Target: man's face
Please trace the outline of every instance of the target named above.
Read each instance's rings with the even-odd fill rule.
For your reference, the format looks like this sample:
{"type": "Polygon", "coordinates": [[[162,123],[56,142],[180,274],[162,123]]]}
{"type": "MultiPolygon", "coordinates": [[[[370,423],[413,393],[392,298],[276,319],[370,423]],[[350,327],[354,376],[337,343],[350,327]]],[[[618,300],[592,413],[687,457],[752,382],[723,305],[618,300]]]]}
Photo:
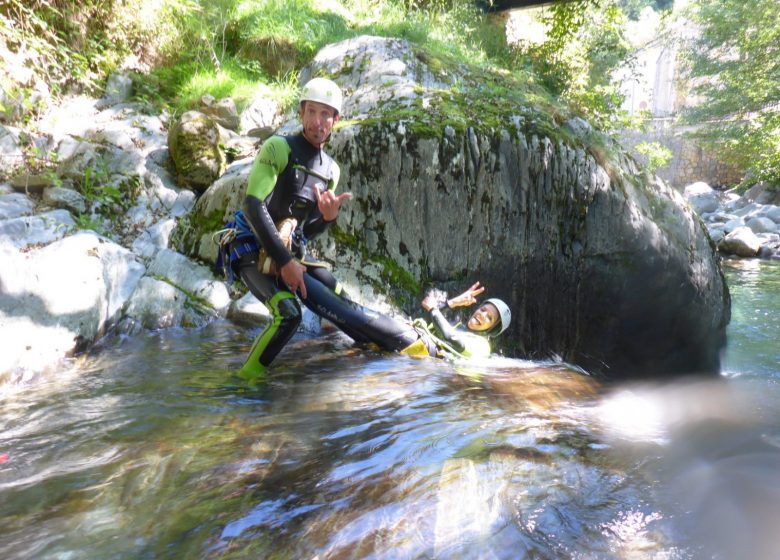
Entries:
{"type": "Polygon", "coordinates": [[[331,132],[334,124],[338,121],[339,117],[336,113],[335,109],[321,103],[312,101],[305,101],[301,110],[301,119],[304,131],[304,135],[308,141],[314,145],[319,147],[324,144],[331,132]]]}

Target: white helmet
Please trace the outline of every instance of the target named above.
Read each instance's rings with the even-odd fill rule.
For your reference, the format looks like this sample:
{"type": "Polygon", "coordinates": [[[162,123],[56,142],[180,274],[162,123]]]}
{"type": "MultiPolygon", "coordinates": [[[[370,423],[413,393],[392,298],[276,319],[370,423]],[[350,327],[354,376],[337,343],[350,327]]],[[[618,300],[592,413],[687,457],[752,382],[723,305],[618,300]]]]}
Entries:
{"type": "Polygon", "coordinates": [[[301,92],[300,102],[309,101],[319,102],[334,109],[340,114],[342,106],[342,93],[338,85],[331,80],[324,78],[318,77],[312,79],[305,84],[301,92]]]}
{"type": "Polygon", "coordinates": [[[490,298],[485,301],[485,303],[490,303],[494,305],[499,312],[500,322],[490,330],[489,335],[495,336],[501,333],[509,327],[511,320],[511,312],[506,303],[499,299],[495,298],[490,298]]]}

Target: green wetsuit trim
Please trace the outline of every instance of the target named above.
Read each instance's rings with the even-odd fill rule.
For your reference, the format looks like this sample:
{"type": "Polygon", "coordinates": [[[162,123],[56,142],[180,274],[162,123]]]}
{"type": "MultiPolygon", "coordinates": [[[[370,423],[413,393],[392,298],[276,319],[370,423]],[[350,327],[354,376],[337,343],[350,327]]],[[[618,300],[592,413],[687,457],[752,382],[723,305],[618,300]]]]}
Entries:
{"type": "Polygon", "coordinates": [[[264,375],[266,367],[260,362],[260,357],[278,330],[283,318],[278,308],[278,302],[287,299],[296,299],[295,295],[287,291],[279,291],[270,298],[266,303],[272,313],[273,319],[255,340],[245,363],[238,373],[238,376],[249,381],[256,381],[264,375]]]}

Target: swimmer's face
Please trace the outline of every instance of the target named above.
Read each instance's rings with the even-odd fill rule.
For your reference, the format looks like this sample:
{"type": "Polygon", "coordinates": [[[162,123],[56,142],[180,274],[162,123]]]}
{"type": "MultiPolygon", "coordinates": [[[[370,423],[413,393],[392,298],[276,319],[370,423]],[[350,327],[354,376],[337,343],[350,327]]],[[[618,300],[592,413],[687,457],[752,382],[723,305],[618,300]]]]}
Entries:
{"type": "Polygon", "coordinates": [[[500,315],[498,309],[491,303],[485,303],[476,309],[468,320],[467,325],[470,330],[478,332],[483,332],[491,329],[500,321],[500,315]]]}

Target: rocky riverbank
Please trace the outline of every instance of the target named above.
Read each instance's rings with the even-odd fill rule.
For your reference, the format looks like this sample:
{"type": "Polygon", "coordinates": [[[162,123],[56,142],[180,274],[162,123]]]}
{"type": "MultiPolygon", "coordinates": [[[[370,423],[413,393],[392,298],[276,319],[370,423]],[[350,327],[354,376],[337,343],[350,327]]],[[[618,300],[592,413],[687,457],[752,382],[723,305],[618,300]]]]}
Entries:
{"type": "Polygon", "coordinates": [[[712,239],[721,253],[741,257],[780,260],[780,190],[771,188],[768,184],[758,184],[741,195],[731,190],[721,191],[714,189],[705,183],[699,182],[686,186],[684,192],[687,200],[700,216],[704,222],[712,239]]]}
{"type": "MultiPolygon", "coordinates": [[[[514,324],[502,339],[508,354],[534,357],[557,355],[593,371],[621,377],[717,370],[729,315],[729,299],[716,254],[699,220],[677,192],[646,174],[615,144],[578,117],[560,123],[540,108],[521,104],[484,107],[485,115],[471,116],[477,100],[484,104],[484,82],[459,66],[442,71],[429,55],[404,40],[363,36],[326,47],[302,73],[301,81],[318,74],[335,76],[346,92],[345,111],[351,118],[335,133],[329,149],[342,165],[341,189],[354,193],[335,226],[312,247],[336,265],[336,274],[355,298],[381,310],[415,313],[420,291],[432,283],[452,290],[478,278],[513,307],[514,324]]],[[[11,180],[0,188],[0,335],[7,349],[0,359],[0,376],[26,378],[87,347],[109,332],[135,333],[142,329],[201,326],[219,316],[261,324],[268,312],[253,298],[234,291],[210,270],[217,249],[212,236],[242,201],[254,153],[265,134],[294,130],[295,114],[284,114],[263,91],[240,115],[231,100],[202,99],[200,105],[174,119],[127,100],[133,83],[115,75],[103,99],[72,98],[46,111],[31,126],[0,128],[0,155],[11,180]]]]}
{"type": "MultiPolygon", "coordinates": [[[[141,329],[200,326],[220,315],[262,324],[268,313],[257,301],[232,299],[227,285],[209,267],[172,249],[171,236],[179,221],[191,212],[198,194],[187,179],[178,178],[169,151],[168,115],[151,113],[145,104],[128,102],[131,86],[128,76],[115,75],[104,98],[70,97],[52,106],[24,127],[0,126],[0,162],[10,180],[0,184],[0,326],[4,349],[0,361],[0,373],[13,381],[27,379],[57,363],[62,358],[88,347],[108,332],[134,333],[141,329]]],[[[269,107],[271,102],[261,95],[240,119],[233,107],[233,128],[256,129],[268,126],[257,107],[269,107]]],[[[217,125],[222,135],[214,139],[238,152],[237,145],[253,146],[259,139],[217,125]]],[[[203,99],[202,111],[216,110],[212,99],[203,99]]],[[[282,118],[278,111],[266,111],[271,120],[282,118]]]]}

